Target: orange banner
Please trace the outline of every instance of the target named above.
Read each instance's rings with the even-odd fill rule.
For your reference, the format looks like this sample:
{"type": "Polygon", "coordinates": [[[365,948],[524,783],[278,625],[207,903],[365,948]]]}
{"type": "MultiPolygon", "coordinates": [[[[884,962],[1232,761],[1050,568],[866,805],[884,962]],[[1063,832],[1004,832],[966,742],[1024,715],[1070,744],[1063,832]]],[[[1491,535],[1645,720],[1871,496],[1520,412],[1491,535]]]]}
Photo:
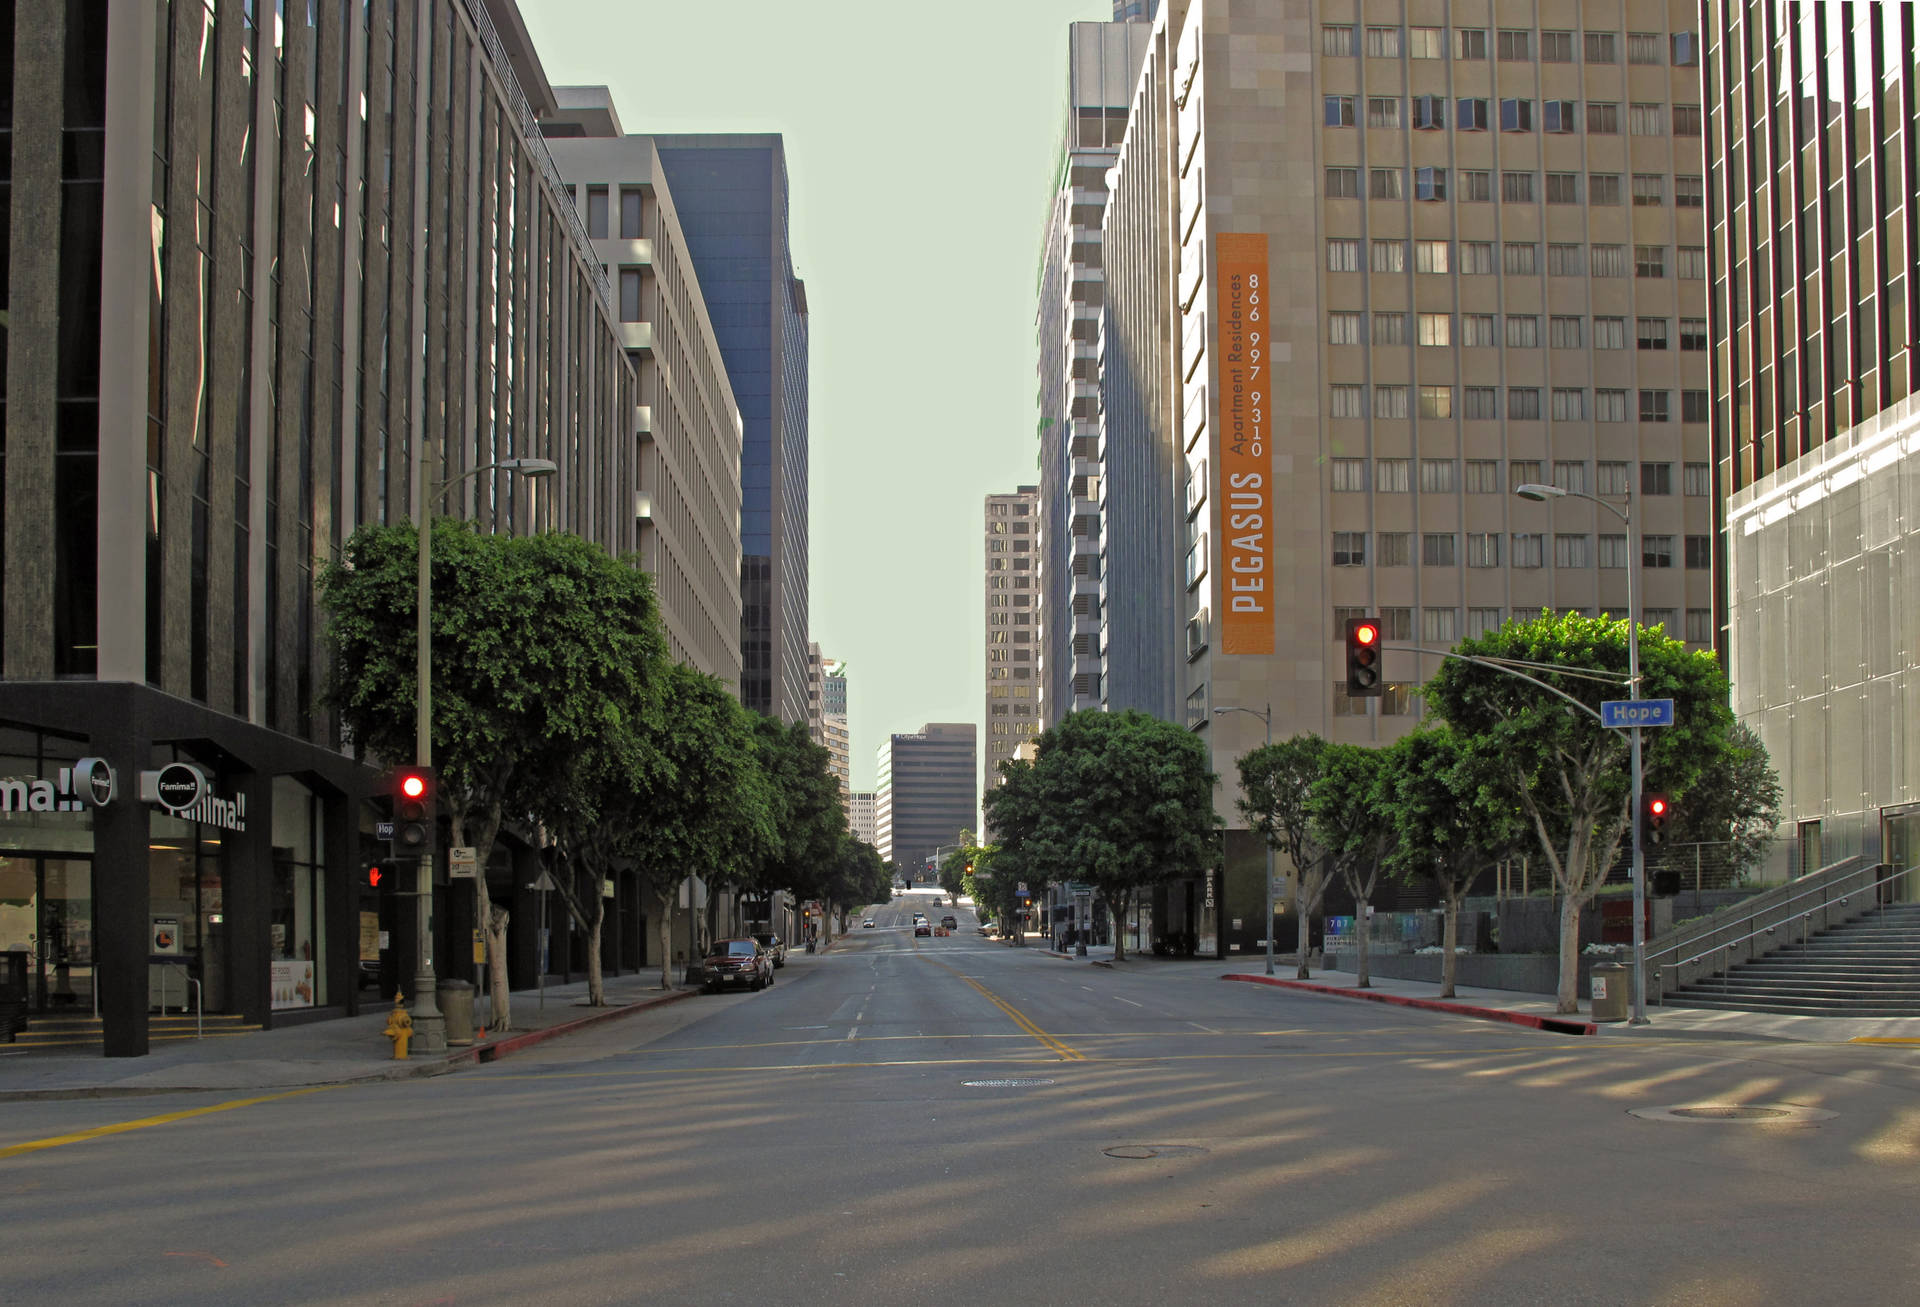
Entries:
{"type": "Polygon", "coordinates": [[[1267,435],[1269,389],[1267,306],[1268,239],[1265,234],[1219,234],[1215,236],[1216,326],[1220,482],[1216,498],[1220,546],[1221,652],[1234,655],[1272,655],[1275,644],[1273,599],[1271,459],[1267,435]]]}

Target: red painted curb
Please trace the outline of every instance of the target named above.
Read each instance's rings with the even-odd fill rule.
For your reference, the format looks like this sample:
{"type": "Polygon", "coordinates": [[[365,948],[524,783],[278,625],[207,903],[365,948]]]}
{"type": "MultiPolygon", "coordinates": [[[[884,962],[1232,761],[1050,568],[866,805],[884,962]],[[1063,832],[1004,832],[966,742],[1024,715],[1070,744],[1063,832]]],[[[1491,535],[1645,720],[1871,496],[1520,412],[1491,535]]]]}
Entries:
{"type": "Polygon", "coordinates": [[[1591,1022],[1570,1017],[1548,1016],[1481,1007],[1441,1000],[1422,999],[1370,990],[1361,990],[1241,973],[1226,973],[1220,979],[1252,983],[1405,1007],[1437,1011],[1474,1018],[1503,1022],[1556,1033],[1591,1036],[1597,1034],[1597,1027],[1591,1022]]]}
{"type": "Polygon", "coordinates": [[[583,1018],[523,1034],[510,1034],[498,1040],[478,1044],[449,1054],[448,1063],[465,1062],[486,1063],[519,1050],[596,1024],[694,996],[698,990],[682,990],[643,1001],[607,1009],[583,1018]]]}

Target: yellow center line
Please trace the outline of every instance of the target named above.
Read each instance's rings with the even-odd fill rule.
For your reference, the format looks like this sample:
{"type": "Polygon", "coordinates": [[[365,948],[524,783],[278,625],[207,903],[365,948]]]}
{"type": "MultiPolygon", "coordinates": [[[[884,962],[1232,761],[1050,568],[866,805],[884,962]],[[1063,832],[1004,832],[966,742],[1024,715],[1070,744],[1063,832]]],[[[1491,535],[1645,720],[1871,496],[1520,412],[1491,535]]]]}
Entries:
{"type": "Polygon", "coordinates": [[[1019,1028],[1065,1061],[1084,1061],[1084,1055],[1058,1038],[1047,1033],[1020,1011],[994,993],[976,979],[961,973],[955,968],[929,955],[922,954],[927,960],[963,980],[1010,1018],[1019,1028]]]}
{"type": "Polygon", "coordinates": [[[228,1101],[213,1105],[94,1128],[69,1134],[40,1139],[0,1148],[0,1160],[6,1158],[131,1131],[168,1124],[214,1113],[222,1112],[340,1087],[335,1084],[302,1088],[253,1098],[228,1101]]]}

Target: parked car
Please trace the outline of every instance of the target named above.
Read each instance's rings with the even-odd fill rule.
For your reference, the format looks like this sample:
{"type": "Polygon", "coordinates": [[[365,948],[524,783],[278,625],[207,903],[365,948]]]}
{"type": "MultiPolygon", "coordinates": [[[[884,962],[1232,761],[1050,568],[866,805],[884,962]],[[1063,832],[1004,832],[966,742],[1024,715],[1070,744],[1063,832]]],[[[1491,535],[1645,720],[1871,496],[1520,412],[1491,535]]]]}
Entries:
{"type": "Polygon", "coordinates": [[[932,936],[932,929],[928,922],[923,918],[915,920],[914,929],[914,936],[932,936]]]}
{"type": "Polygon", "coordinates": [[[714,993],[726,987],[743,986],[756,992],[773,983],[773,966],[770,956],[754,938],[737,938],[717,941],[704,959],[704,992],[714,993]]]}
{"type": "Polygon", "coordinates": [[[865,917],[862,922],[862,928],[875,928],[875,920],[871,917],[865,917]]]}
{"type": "Polygon", "coordinates": [[[769,954],[774,968],[780,968],[785,965],[787,950],[785,943],[777,934],[767,933],[757,933],[753,937],[769,954]]]}

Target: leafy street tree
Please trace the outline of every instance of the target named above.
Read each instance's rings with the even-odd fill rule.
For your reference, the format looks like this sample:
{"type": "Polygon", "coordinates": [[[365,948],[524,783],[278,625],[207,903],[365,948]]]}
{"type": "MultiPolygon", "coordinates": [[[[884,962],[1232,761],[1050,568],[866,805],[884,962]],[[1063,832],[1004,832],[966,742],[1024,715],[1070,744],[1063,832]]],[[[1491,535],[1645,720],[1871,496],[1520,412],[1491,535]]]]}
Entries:
{"type": "Polygon", "coordinates": [[[1394,835],[1390,807],[1395,757],[1389,750],[1330,742],[1323,753],[1321,775],[1308,790],[1307,807],[1314,839],[1328,851],[1335,871],[1355,899],[1355,933],[1358,955],[1356,987],[1370,988],[1369,909],[1394,835]]]}
{"type": "Polygon", "coordinates": [[[1763,863],[1769,851],[1782,813],[1782,788],[1764,745],[1748,725],[1736,722],[1730,730],[1728,748],[1717,756],[1688,793],[1669,843],[1675,844],[1725,844],[1729,873],[1737,881],[1763,863]]]}
{"type": "Polygon", "coordinates": [[[829,919],[838,914],[844,931],[848,915],[853,909],[869,904],[887,902],[891,893],[892,866],[881,857],[877,850],[848,832],[843,832],[837,842],[830,875],[825,878],[820,892],[829,919]]]}
{"type": "MultiPolygon", "coordinates": [[[[1602,727],[1596,717],[1602,699],[1623,697],[1628,658],[1625,621],[1546,613],[1466,641],[1456,648],[1463,654],[1549,665],[1525,670],[1591,711],[1583,711],[1557,695],[1492,667],[1449,658],[1425,688],[1429,710],[1471,741],[1472,750],[1493,760],[1495,800],[1515,806],[1536,839],[1560,892],[1558,1012],[1576,1012],[1579,911],[1591,900],[1628,827],[1630,795],[1627,736],[1602,727]]],[[[1675,699],[1675,727],[1644,731],[1647,789],[1668,792],[1679,802],[1718,767],[1733,738],[1726,680],[1711,654],[1643,629],[1640,641],[1642,681],[1636,697],[1675,699]]]]}
{"type": "Polygon", "coordinates": [[[981,922],[998,922],[1002,937],[1010,936],[1017,945],[1024,945],[1024,933],[1015,927],[1018,917],[1018,881],[1003,869],[998,845],[986,845],[969,848],[968,870],[963,879],[963,891],[973,899],[981,922]]]}
{"type": "Polygon", "coordinates": [[[1389,813],[1395,836],[1387,858],[1390,869],[1404,878],[1429,880],[1440,893],[1445,907],[1441,998],[1454,997],[1457,968],[1458,922],[1461,901],[1483,870],[1513,853],[1530,835],[1520,822],[1516,808],[1501,799],[1494,760],[1473,751],[1456,733],[1441,725],[1401,738],[1389,751],[1393,758],[1389,813]]]}
{"type": "Polygon", "coordinates": [[[1205,746],[1188,730],[1132,710],[1118,714],[1086,710],[1070,714],[1038,737],[1030,772],[1002,764],[1007,782],[988,795],[989,816],[1002,836],[1002,847],[1039,876],[1022,876],[1055,883],[1084,879],[1094,887],[1115,926],[1115,959],[1125,957],[1119,925],[1133,894],[1140,888],[1208,870],[1219,858],[1212,793],[1218,778],[1208,770],[1205,746]]]}
{"type": "Polygon", "coordinates": [[[1235,806],[1273,850],[1284,853],[1295,870],[1295,914],[1298,926],[1297,979],[1309,978],[1310,921],[1320,910],[1329,881],[1331,864],[1325,849],[1315,841],[1307,804],[1310,788],[1321,774],[1328,742],[1318,735],[1303,734],[1246,752],[1239,760],[1242,796],[1235,806]]]}
{"type": "MultiPolygon", "coordinates": [[[[753,721],[755,751],[767,782],[774,837],[760,858],[751,863],[743,883],[757,892],[788,888],[799,898],[834,899],[843,857],[850,856],[841,844],[847,833],[847,819],[838,784],[831,771],[829,750],[813,743],[804,724],[784,724],[756,715],[753,721]]],[[[841,898],[842,907],[854,906],[852,899],[841,898]]],[[[833,916],[829,914],[826,923],[830,939],[833,916]]]]}
{"type": "MultiPolygon", "coordinates": [[[[1004,928],[1019,920],[1012,901],[1019,883],[1026,883],[1037,894],[1050,882],[1045,867],[1063,865],[1066,853],[1051,843],[1056,833],[1052,827],[1042,825],[1041,783],[1032,760],[1010,759],[999,763],[1000,784],[987,792],[982,807],[999,838],[990,863],[990,893],[994,896],[996,916],[1004,928]]],[[[1016,939],[1024,945],[1024,933],[1016,931],[1016,939]]]]}

